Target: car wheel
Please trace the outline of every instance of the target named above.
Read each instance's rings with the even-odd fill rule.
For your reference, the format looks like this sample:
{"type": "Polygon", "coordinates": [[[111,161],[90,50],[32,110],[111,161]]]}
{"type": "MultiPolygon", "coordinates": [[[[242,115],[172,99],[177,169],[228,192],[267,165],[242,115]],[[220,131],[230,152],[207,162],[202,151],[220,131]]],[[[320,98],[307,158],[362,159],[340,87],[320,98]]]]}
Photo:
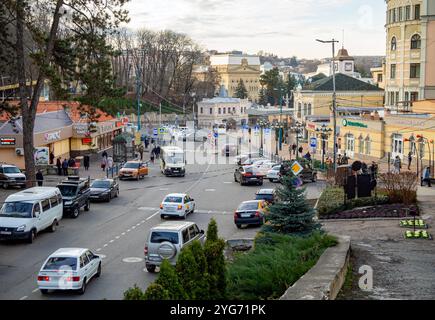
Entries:
{"type": "Polygon", "coordinates": [[[51,226],[50,227],[49,231],[51,232],[55,232],[56,230],[57,224],[58,224],[57,220],[54,220],[51,226]]]}
{"type": "Polygon", "coordinates": [[[240,224],[236,224],[237,228],[240,229],[242,228],[242,225],[240,224]]]}
{"type": "Polygon", "coordinates": [[[48,289],[40,289],[41,294],[45,295],[48,294],[48,289]]]}
{"type": "Polygon", "coordinates": [[[89,211],[90,209],[90,200],[87,200],[87,202],[84,208],[85,211],[89,211]]]}
{"type": "Polygon", "coordinates": [[[6,182],[5,181],[2,185],[2,186],[4,189],[8,189],[8,183],[6,182]]]}
{"type": "Polygon", "coordinates": [[[75,207],[72,212],[72,218],[76,219],[79,215],[80,213],[80,209],[79,207],[75,207]]]}
{"type": "Polygon", "coordinates": [[[86,289],[86,280],[88,279],[84,278],[83,281],[82,287],[80,288],[78,292],[79,292],[79,294],[83,295],[85,293],[86,289]]]}
{"type": "Polygon", "coordinates": [[[101,276],[101,271],[102,273],[101,268],[101,263],[100,263],[97,270],[96,276],[97,278],[101,276]]]}
{"type": "Polygon", "coordinates": [[[153,273],[155,272],[156,268],[156,266],[154,265],[146,265],[146,268],[148,272],[153,273]]]}
{"type": "Polygon", "coordinates": [[[27,239],[27,243],[31,243],[29,244],[33,243],[34,239],[35,241],[36,236],[36,232],[35,230],[31,230],[27,239]]]}
{"type": "Polygon", "coordinates": [[[184,219],[182,220],[186,220],[187,218],[187,212],[185,212],[182,218],[184,219]]]}

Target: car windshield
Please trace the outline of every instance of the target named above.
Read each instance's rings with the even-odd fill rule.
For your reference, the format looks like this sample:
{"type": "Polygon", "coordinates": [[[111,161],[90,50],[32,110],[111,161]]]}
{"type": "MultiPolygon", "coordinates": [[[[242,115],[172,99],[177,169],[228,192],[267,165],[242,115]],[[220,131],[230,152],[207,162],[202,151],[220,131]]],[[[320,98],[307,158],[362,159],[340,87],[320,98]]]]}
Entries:
{"type": "Polygon", "coordinates": [[[123,168],[134,169],[138,169],[139,167],[139,163],[126,163],[123,168]]]}
{"type": "Polygon", "coordinates": [[[76,195],[77,187],[78,186],[68,185],[59,185],[58,187],[62,195],[62,196],[67,197],[71,197],[76,195]]]}
{"type": "Polygon", "coordinates": [[[109,188],[110,186],[110,181],[106,181],[96,180],[92,183],[91,188],[109,188]]]}
{"type": "Polygon", "coordinates": [[[273,194],[257,194],[256,196],[256,200],[273,200],[273,194]]]}
{"type": "Polygon", "coordinates": [[[173,154],[175,155],[170,155],[165,158],[165,161],[170,164],[172,164],[183,163],[184,159],[182,158],[184,158],[183,154],[173,154]]]}
{"type": "Polygon", "coordinates": [[[69,269],[76,270],[77,266],[77,258],[73,257],[51,257],[47,262],[44,267],[43,270],[58,270],[69,269]]]}
{"type": "Polygon", "coordinates": [[[258,202],[243,202],[238,208],[237,210],[239,211],[248,210],[257,210],[258,208],[258,202]]]}
{"type": "Polygon", "coordinates": [[[177,245],[179,240],[178,233],[174,232],[154,231],[153,231],[151,235],[151,243],[161,243],[167,241],[177,245]]]}
{"type": "Polygon", "coordinates": [[[21,171],[16,167],[4,167],[3,170],[4,173],[6,174],[21,173],[21,171]]]}
{"type": "Polygon", "coordinates": [[[6,202],[8,203],[4,203],[0,211],[0,217],[22,218],[31,218],[32,216],[33,203],[17,202],[6,202]]]}
{"type": "Polygon", "coordinates": [[[182,203],[182,197],[173,196],[169,196],[165,198],[163,202],[176,203],[182,203]]]}

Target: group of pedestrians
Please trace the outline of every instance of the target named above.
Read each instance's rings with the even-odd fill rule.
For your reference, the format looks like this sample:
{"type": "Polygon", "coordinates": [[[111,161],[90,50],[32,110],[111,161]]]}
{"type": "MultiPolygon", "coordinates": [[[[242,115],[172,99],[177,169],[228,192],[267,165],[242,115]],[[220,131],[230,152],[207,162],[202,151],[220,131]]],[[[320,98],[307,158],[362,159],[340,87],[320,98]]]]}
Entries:
{"type": "Polygon", "coordinates": [[[153,146],[151,150],[150,157],[151,162],[154,163],[154,158],[159,159],[161,151],[161,147],[159,145],[155,146],[151,145],[153,146]]]}
{"type": "Polygon", "coordinates": [[[74,168],[76,167],[76,163],[75,159],[71,157],[69,160],[65,158],[61,162],[61,157],[58,157],[56,161],[57,172],[59,176],[60,175],[68,176],[68,168],[74,168]]]}

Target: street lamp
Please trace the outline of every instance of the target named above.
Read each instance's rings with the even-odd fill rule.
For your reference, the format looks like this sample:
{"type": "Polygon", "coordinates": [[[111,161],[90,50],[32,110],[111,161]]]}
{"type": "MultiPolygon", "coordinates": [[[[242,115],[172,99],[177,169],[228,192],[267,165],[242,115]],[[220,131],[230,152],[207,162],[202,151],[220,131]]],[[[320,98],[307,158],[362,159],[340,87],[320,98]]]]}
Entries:
{"type": "Polygon", "coordinates": [[[275,149],[275,155],[278,156],[278,144],[278,139],[279,139],[281,139],[281,132],[283,125],[281,122],[275,122],[271,124],[270,127],[275,130],[275,138],[276,136],[277,138],[277,130],[278,132],[278,138],[274,139],[276,140],[275,149]]]}
{"type": "MultiPolygon", "coordinates": [[[[281,125],[282,121],[282,87],[280,86],[279,88],[275,88],[272,90],[277,91],[279,91],[279,96],[280,114],[279,122],[281,125]]],[[[280,126],[279,131],[279,149],[281,152],[282,148],[282,131],[280,126]]]]}
{"type": "Polygon", "coordinates": [[[332,63],[333,85],[333,102],[332,106],[333,116],[333,120],[334,142],[333,140],[334,145],[333,150],[334,172],[338,171],[337,170],[337,163],[336,159],[337,155],[337,138],[336,107],[336,91],[335,70],[335,43],[336,43],[340,42],[334,39],[326,41],[324,40],[317,39],[315,40],[321,43],[331,43],[332,45],[332,63]]]}
{"type": "Polygon", "coordinates": [[[257,121],[256,125],[260,127],[261,132],[260,136],[261,138],[261,142],[259,155],[262,156],[263,156],[263,129],[269,127],[269,122],[265,120],[261,119],[258,121],[257,121]]]}
{"type": "Polygon", "coordinates": [[[298,147],[299,138],[299,134],[302,130],[303,126],[302,123],[298,122],[295,122],[297,123],[293,126],[289,128],[296,133],[296,161],[298,158],[298,152],[299,145],[298,147]]]}
{"type": "Polygon", "coordinates": [[[320,127],[322,128],[316,128],[315,132],[320,133],[322,141],[322,167],[324,170],[324,165],[325,147],[325,139],[328,139],[329,136],[332,131],[332,129],[331,128],[327,128],[325,124],[324,124],[320,127]]]}
{"type": "Polygon", "coordinates": [[[192,111],[193,113],[194,130],[194,141],[195,143],[196,133],[196,121],[195,108],[196,98],[196,94],[195,92],[191,92],[190,94],[193,99],[192,111]]]}

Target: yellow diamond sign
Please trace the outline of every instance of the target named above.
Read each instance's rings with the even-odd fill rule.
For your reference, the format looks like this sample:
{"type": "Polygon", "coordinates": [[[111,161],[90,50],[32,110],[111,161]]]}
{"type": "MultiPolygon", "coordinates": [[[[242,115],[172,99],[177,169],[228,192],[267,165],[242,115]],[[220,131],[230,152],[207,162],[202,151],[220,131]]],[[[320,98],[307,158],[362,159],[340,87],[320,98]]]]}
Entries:
{"type": "Polygon", "coordinates": [[[292,171],[294,175],[298,175],[303,169],[303,167],[296,161],[292,164],[291,168],[291,172],[292,171]]]}

